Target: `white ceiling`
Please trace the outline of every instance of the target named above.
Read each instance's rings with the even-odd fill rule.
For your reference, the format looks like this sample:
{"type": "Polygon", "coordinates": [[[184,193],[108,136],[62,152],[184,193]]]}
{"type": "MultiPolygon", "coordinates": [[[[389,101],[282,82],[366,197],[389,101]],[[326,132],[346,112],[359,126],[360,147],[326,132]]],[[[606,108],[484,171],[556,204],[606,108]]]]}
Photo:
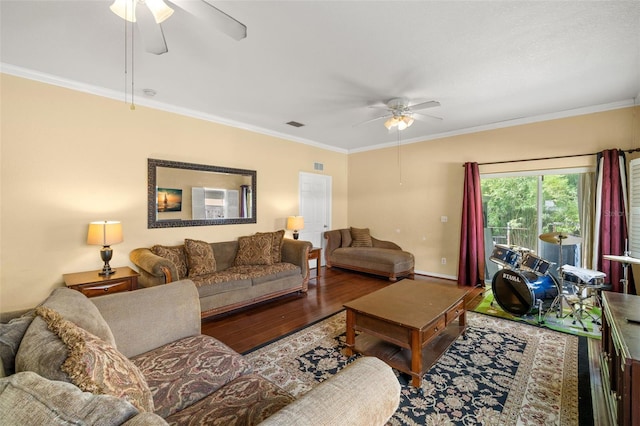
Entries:
{"type": "MultiPolygon", "coordinates": [[[[419,121],[400,133],[402,142],[431,139],[439,136],[594,111],[606,110],[640,103],[640,1],[209,1],[247,26],[248,37],[238,42],[180,8],[162,25],[169,52],[159,57],[145,52],[138,31],[134,31],[134,95],[137,105],[148,105],[345,152],[352,152],[398,143],[398,134],[384,129],[383,120],[354,125],[384,114],[384,110],[368,107],[401,95],[416,103],[437,99],[442,106],[422,111],[443,119],[419,121]],[[141,91],[147,87],[158,91],[154,98],[146,97],[141,91]],[[292,120],[306,124],[298,129],[284,124],[292,120]]],[[[0,0],[2,71],[124,100],[125,86],[131,95],[130,83],[125,83],[125,24],[108,9],[112,1],[0,0]]]]}

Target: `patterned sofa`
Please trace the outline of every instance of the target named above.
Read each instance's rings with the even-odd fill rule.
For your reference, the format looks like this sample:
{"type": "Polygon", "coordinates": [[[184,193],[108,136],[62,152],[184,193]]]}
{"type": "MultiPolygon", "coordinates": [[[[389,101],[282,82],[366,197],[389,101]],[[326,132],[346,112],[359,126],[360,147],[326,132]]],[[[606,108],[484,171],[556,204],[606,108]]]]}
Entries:
{"type": "Polygon", "coordinates": [[[326,231],[323,236],[327,241],[325,248],[325,260],[327,268],[338,267],[388,277],[390,281],[395,282],[399,276],[407,276],[414,279],[414,257],[411,253],[404,251],[394,242],[379,240],[371,236],[368,228],[349,228],[326,231]]]}
{"type": "Polygon", "coordinates": [[[185,280],[173,284],[102,296],[89,299],[81,293],[67,288],[56,289],[36,310],[0,325],[0,423],[9,425],[60,425],[79,424],[102,425],[279,425],[383,425],[397,409],[401,387],[391,368],[377,358],[365,357],[355,361],[339,373],[296,400],[280,387],[251,371],[251,365],[240,355],[216,339],[200,334],[199,295],[193,282],[185,280]]]}
{"type": "Polygon", "coordinates": [[[131,261],[138,267],[140,273],[139,286],[146,287],[160,285],[187,278],[196,284],[200,298],[202,317],[211,316],[288,294],[307,291],[309,277],[308,254],[312,244],[306,241],[284,239],[284,230],[273,232],[257,233],[253,235],[241,237],[236,241],[210,243],[196,240],[186,239],[184,245],[170,246],[156,245],[150,248],[135,248],[130,254],[131,261]]]}

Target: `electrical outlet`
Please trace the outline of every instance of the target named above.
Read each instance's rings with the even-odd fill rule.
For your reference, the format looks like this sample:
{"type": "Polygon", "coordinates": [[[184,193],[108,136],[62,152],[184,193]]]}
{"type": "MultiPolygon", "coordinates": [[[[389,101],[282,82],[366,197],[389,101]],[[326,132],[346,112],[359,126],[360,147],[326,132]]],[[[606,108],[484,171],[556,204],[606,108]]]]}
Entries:
{"type": "Polygon", "coordinates": [[[448,222],[448,216],[441,216],[441,222],[444,223],[448,222]]]}
{"type": "Polygon", "coordinates": [[[442,257],[441,259],[441,263],[444,265],[446,265],[447,261],[446,257],[442,257]]]}

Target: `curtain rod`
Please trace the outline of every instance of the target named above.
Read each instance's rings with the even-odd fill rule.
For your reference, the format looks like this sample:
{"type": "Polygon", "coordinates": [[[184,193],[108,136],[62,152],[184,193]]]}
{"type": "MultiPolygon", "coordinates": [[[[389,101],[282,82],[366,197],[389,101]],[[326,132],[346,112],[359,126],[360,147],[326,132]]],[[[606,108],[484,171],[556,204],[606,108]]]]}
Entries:
{"type": "MultiPolygon", "coordinates": [[[[562,156],[534,158],[530,159],[511,160],[492,162],[478,163],[478,166],[486,165],[490,165],[510,163],[547,160],[569,158],[579,157],[586,156],[597,155],[600,153],[598,152],[594,153],[590,153],[569,155],[562,156]]],[[[640,148],[633,149],[627,150],[622,150],[622,152],[631,153],[636,152],[640,152],[640,148]]]]}

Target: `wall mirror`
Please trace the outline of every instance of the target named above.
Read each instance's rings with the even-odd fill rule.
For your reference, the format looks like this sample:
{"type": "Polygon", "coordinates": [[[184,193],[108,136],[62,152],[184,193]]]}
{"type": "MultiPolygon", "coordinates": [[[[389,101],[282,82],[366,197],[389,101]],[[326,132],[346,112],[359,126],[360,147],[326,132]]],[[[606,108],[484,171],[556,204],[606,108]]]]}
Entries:
{"type": "Polygon", "coordinates": [[[257,223],[256,204],[256,171],[154,159],[148,159],[148,228],[160,228],[251,223],[257,223]]]}

